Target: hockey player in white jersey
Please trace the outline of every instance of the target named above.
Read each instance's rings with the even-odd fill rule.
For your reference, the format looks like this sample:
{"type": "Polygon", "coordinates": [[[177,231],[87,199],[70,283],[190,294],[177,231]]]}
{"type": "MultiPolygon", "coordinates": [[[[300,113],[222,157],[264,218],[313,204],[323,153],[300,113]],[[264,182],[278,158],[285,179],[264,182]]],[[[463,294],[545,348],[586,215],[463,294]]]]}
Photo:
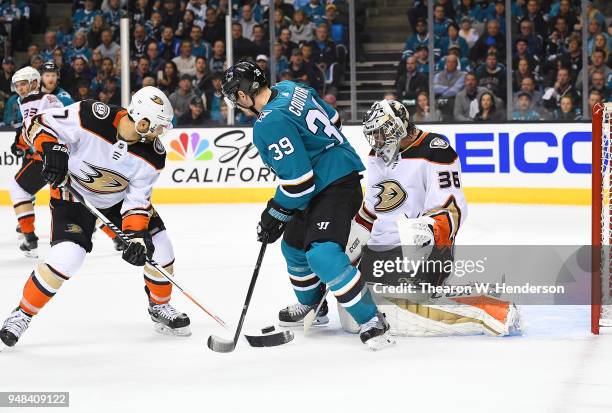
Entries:
{"type": "MultiPolygon", "coordinates": [[[[409,114],[401,102],[385,100],[372,104],[363,121],[363,132],[372,149],[367,163],[368,181],[363,205],[354,219],[346,251],[353,262],[361,261],[359,268],[366,278],[374,262],[403,256],[428,245],[433,254],[452,258],[452,249],[458,232],[467,215],[467,205],[461,185],[460,161],[456,153],[443,136],[421,130],[409,121],[409,114]]],[[[444,297],[433,299],[423,296],[416,302],[382,294],[374,294],[380,311],[385,313],[390,324],[392,335],[441,335],[487,333],[494,335],[516,334],[520,329],[518,313],[514,304],[488,296],[454,298],[444,297]]],[[[443,284],[448,274],[436,273],[420,274],[420,279],[436,285],[443,284]]],[[[357,330],[350,317],[339,307],[343,327],[351,332],[357,330]]]]}
{"type": "Polygon", "coordinates": [[[29,257],[37,257],[38,238],[35,233],[35,215],[32,200],[36,193],[46,185],[41,173],[42,169],[42,159],[24,140],[23,133],[27,128],[35,115],[47,109],[63,107],[62,103],[55,96],[39,91],[41,77],[38,71],[31,67],[26,67],[17,71],[12,78],[12,83],[19,96],[18,102],[23,121],[21,127],[16,130],[15,140],[11,147],[11,151],[15,156],[23,158],[21,167],[15,176],[9,183],[9,190],[12,202],[18,221],[18,230],[24,236],[19,248],[29,257]]]}
{"type": "MultiPolygon", "coordinates": [[[[43,160],[42,177],[51,184],[51,203],[52,223],[51,248],[46,259],[35,268],[27,279],[19,305],[10,315],[0,330],[0,340],[7,346],[13,346],[27,328],[31,320],[57,292],[65,281],[75,275],[92,247],[91,237],[97,220],[83,205],[75,201],[64,185],[69,179],[72,187],[130,236],[132,240],[121,255],[124,260],[135,266],[144,266],[145,288],[149,304],[148,311],[158,331],[175,335],[189,335],[189,317],[175,310],[170,304],[172,285],[145,261],[147,257],[152,257],[171,274],[174,261],[173,249],[161,218],[151,206],[151,197],[153,186],[165,164],[166,152],[158,138],[171,125],[173,109],[167,97],[158,88],[146,87],[135,93],[127,110],[91,100],[79,102],[63,108],[48,110],[34,117],[27,131],[27,137],[43,160]]],[[[101,295],[108,298],[113,291],[106,291],[101,280],[101,295]]]]}

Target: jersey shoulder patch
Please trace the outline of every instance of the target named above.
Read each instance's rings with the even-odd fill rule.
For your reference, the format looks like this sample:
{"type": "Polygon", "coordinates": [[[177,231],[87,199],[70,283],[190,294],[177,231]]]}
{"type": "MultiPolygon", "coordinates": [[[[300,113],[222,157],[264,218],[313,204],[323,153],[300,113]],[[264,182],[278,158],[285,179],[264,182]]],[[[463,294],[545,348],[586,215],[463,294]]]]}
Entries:
{"type": "Polygon", "coordinates": [[[117,131],[115,126],[113,123],[115,116],[122,108],[110,105],[110,106],[98,101],[90,100],[81,101],[80,103],[79,115],[81,127],[113,144],[117,141],[117,131]]]}
{"type": "Polygon", "coordinates": [[[440,164],[452,164],[457,158],[457,154],[445,138],[441,135],[433,133],[421,132],[427,135],[418,138],[417,141],[421,140],[415,145],[402,152],[402,159],[423,159],[429,162],[440,164]]]}
{"type": "Polygon", "coordinates": [[[148,142],[144,143],[140,142],[127,146],[129,152],[145,161],[157,170],[161,170],[165,167],[166,153],[165,148],[161,141],[156,138],[152,143],[148,142]]]}

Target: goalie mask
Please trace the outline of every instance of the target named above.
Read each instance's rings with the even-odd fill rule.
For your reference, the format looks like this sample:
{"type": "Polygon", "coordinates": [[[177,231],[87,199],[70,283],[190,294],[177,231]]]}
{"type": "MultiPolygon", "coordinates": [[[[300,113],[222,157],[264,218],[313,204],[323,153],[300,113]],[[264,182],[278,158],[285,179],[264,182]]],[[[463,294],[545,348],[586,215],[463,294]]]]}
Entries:
{"type": "Polygon", "coordinates": [[[409,120],[409,115],[407,110],[400,102],[393,100],[383,100],[374,103],[370,109],[366,112],[363,123],[363,132],[369,144],[377,156],[381,158],[388,167],[395,160],[400,148],[400,141],[410,133],[415,126],[409,120]]]}

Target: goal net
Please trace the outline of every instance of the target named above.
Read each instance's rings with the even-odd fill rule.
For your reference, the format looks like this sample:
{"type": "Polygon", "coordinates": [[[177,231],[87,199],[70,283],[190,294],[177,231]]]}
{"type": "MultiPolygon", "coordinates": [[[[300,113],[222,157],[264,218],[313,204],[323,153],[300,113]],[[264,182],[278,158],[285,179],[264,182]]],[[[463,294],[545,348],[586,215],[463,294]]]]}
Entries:
{"type": "Polygon", "coordinates": [[[598,334],[601,327],[612,327],[612,254],[610,248],[612,244],[612,199],[611,195],[612,187],[612,146],[611,137],[612,103],[606,103],[593,106],[592,129],[592,227],[593,265],[591,327],[593,333],[598,334]]]}

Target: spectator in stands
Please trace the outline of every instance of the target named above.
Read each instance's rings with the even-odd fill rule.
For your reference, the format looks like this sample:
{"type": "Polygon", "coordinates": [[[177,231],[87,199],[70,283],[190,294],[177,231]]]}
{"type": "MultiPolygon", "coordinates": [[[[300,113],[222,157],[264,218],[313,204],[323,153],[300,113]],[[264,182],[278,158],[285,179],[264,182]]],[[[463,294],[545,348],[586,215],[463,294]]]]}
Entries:
{"type": "Polygon", "coordinates": [[[237,21],[242,27],[242,33],[245,38],[250,40],[253,36],[253,27],[259,23],[254,19],[252,8],[250,4],[246,4],[242,7],[241,18],[237,21]]]}
{"type": "Polygon", "coordinates": [[[202,0],[189,0],[188,5],[187,3],[186,9],[192,12],[194,16],[194,24],[201,28],[203,28],[205,24],[206,16],[206,12],[207,8],[206,1],[202,0]]]}
{"type": "Polygon", "coordinates": [[[578,24],[578,20],[573,10],[571,10],[570,0],[560,0],[558,10],[551,9],[551,13],[548,15],[552,18],[550,24],[550,30],[551,32],[556,29],[557,24],[556,21],[560,18],[564,19],[570,32],[579,28],[578,24]]]}
{"type": "Polygon", "coordinates": [[[576,108],[574,104],[574,100],[571,95],[565,95],[560,98],[559,107],[554,110],[552,114],[552,119],[560,121],[573,122],[581,119],[581,114],[578,108],[576,108]]]}
{"type": "Polygon", "coordinates": [[[15,71],[15,66],[13,58],[7,55],[2,61],[2,73],[0,76],[0,98],[5,101],[8,99],[12,92],[12,77],[15,71]]]}
{"type": "Polygon", "coordinates": [[[196,96],[191,99],[189,105],[189,109],[182,116],[178,118],[177,122],[177,126],[194,126],[203,125],[206,118],[206,114],[204,108],[203,101],[201,97],[196,96]]]}
{"type": "Polygon", "coordinates": [[[531,99],[531,104],[530,109],[534,109],[537,113],[541,112],[541,103],[542,93],[536,89],[535,82],[532,77],[524,77],[521,82],[519,91],[513,94],[513,106],[514,110],[518,110],[518,97],[519,93],[526,93],[530,95],[531,99]]]}
{"type": "Polygon", "coordinates": [[[87,33],[87,43],[90,48],[94,49],[98,47],[101,43],[101,38],[102,32],[105,28],[105,23],[103,15],[98,15],[94,17],[92,25],[87,33]]]}
{"type": "Polygon", "coordinates": [[[457,57],[453,55],[449,55],[446,61],[446,66],[444,71],[437,73],[434,77],[433,84],[434,88],[433,89],[436,97],[451,98],[456,96],[464,87],[464,78],[465,74],[457,69],[459,63],[457,57]]]}
{"type": "Polygon", "coordinates": [[[400,100],[414,100],[420,92],[428,90],[428,79],[424,74],[417,71],[417,60],[415,56],[409,56],[405,62],[406,69],[405,73],[401,75],[396,83],[396,94],[400,100]]]}
{"type": "Polygon", "coordinates": [[[516,69],[513,72],[512,79],[513,91],[518,91],[524,78],[534,78],[532,71],[530,69],[528,60],[524,58],[519,58],[516,69]]]}
{"type": "Polygon", "coordinates": [[[491,53],[487,55],[485,64],[477,69],[476,73],[480,86],[485,87],[495,95],[500,97],[504,101],[506,97],[506,72],[503,66],[498,64],[497,54],[491,53]]]}
{"type": "Polygon", "coordinates": [[[316,73],[308,66],[304,64],[302,52],[299,48],[293,50],[290,62],[289,69],[294,80],[303,83],[312,87],[316,90],[320,92],[322,91],[323,87],[322,77],[316,73]]]}
{"type": "Polygon", "coordinates": [[[253,41],[253,51],[257,56],[262,54],[266,56],[270,54],[270,45],[269,41],[266,37],[263,26],[258,24],[253,27],[252,43],[253,41]]]}
{"type": "Polygon", "coordinates": [[[75,101],[78,97],[76,88],[77,84],[81,81],[89,83],[91,82],[91,73],[90,73],[87,61],[83,56],[77,56],[72,63],[73,73],[73,78],[70,85],[65,85],[68,86],[68,91],[72,97],[75,101]]]}
{"type": "Polygon", "coordinates": [[[182,40],[187,40],[190,38],[191,30],[194,26],[194,13],[190,10],[186,10],[183,14],[183,16],[177,28],[174,33],[176,37],[182,40]]]}
{"type": "Polygon", "coordinates": [[[517,109],[513,112],[512,116],[512,120],[517,121],[535,121],[540,120],[540,115],[536,111],[532,109],[532,97],[529,93],[525,92],[519,92],[518,95],[517,105],[517,109]]]}
{"type": "Polygon", "coordinates": [[[132,91],[135,91],[142,88],[142,84],[145,77],[148,77],[152,75],[150,66],[150,62],[147,56],[143,56],[139,58],[136,69],[132,71],[131,82],[130,86],[132,91]]]}
{"type": "Polygon", "coordinates": [[[144,26],[148,37],[153,40],[159,42],[161,39],[162,32],[163,30],[161,13],[158,10],[153,11],[149,20],[145,22],[144,26]]]}
{"type": "Polygon", "coordinates": [[[545,107],[551,112],[560,109],[560,101],[563,96],[570,96],[572,101],[573,102],[578,100],[578,94],[571,82],[571,76],[568,68],[562,67],[557,70],[556,81],[552,87],[546,89],[542,99],[545,107]]]}
{"type": "Polygon", "coordinates": [[[20,126],[21,122],[21,117],[19,109],[19,105],[17,100],[19,96],[15,93],[13,93],[6,102],[4,106],[3,123],[6,126],[10,126],[16,128],[20,126]]]}
{"type": "Polygon", "coordinates": [[[289,27],[291,34],[291,39],[301,45],[302,44],[310,42],[314,39],[314,31],[315,29],[313,23],[309,21],[306,15],[303,10],[297,10],[294,14],[292,23],[289,27]]]}
{"type": "Polygon", "coordinates": [[[213,74],[216,73],[220,73],[224,72],[224,68],[226,59],[225,54],[225,46],[223,41],[219,40],[214,42],[213,49],[213,53],[211,58],[209,62],[209,66],[210,70],[213,74]]]}
{"type": "Polygon", "coordinates": [[[595,91],[601,94],[604,101],[608,101],[612,99],[612,92],[610,88],[606,83],[606,79],[605,72],[602,70],[598,69],[593,71],[590,77],[591,83],[590,91],[592,92],[595,91]]]}
{"type": "Polygon", "coordinates": [[[178,70],[175,63],[171,61],[165,63],[163,71],[158,72],[157,82],[160,89],[167,95],[169,95],[175,91],[179,83],[178,70]]]}
{"type": "Polygon", "coordinates": [[[100,101],[107,104],[116,105],[120,105],[121,99],[119,90],[116,84],[113,80],[109,79],[105,88],[99,93],[98,97],[100,101]]]}
{"type": "Polygon", "coordinates": [[[484,18],[485,22],[495,20],[499,23],[500,31],[504,36],[506,32],[505,21],[505,0],[494,0],[493,4],[490,4],[489,7],[485,12],[485,16],[484,18]]]}
{"type": "Polygon", "coordinates": [[[439,59],[435,66],[436,71],[440,71],[444,70],[446,65],[446,61],[449,56],[455,56],[458,61],[458,70],[464,72],[468,71],[471,65],[468,59],[461,56],[460,46],[457,44],[450,44],[448,51],[448,55],[443,57],[439,59]]]}
{"type": "Polygon", "coordinates": [[[70,65],[66,62],[64,57],[64,53],[60,47],[54,51],[53,56],[53,60],[57,66],[60,70],[59,77],[62,79],[70,79],[72,75],[72,69],[70,65]]]}
{"type": "Polygon", "coordinates": [[[474,119],[477,113],[478,102],[481,95],[487,91],[487,89],[478,85],[478,81],[476,75],[473,73],[467,73],[464,78],[464,89],[458,93],[455,99],[453,113],[454,119],[458,121],[470,121],[474,119]]]}
{"type": "MultiPolygon", "coordinates": [[[[152,40],[148,40],[146,36],[146,31],[143,25],[136,25],[134,28],[133,35],[131,36],[130,47],[130,55],[133,60],[137,59],[137,58],[146,54],[146,47],[152,40]]],[[[170,40],[171,45],[167,52],[169,56],[166,60],[168,60],[174,57],[172,47],[172,40],[170,40]]],[[[170,35],[170,39],[172,39],[172,29],[168,28],[170,35]]],[[[162,42],[160,42],[158,46],[161,52],[161,46],[162,42]]]]}
{"type": "Polygon", "coordinates": [[[205,56],[200,56],[196,58],[196,67],[195,74],[193,78],[193,85],[194,89],[206,94],[212,89],[212,75],[209,70],[205,56]]]}
{"type": "Polygon", "coordinates": [[[277,41],[275,44],[274,52],[275,54],[276,66],[277,76],[279,76],[283,71],[288,70],[289,65],[289,61],[286,57],[283,52],[283,48],[281,43],[277,41]]]}
{"type": "Polygon", "coordinates": [[[419,44],[416,48],[414,55],[417,60],[417,71],[421,73],[429,73],[428,50],[427,46],[419,44]]]}
{"type": "Polygon", "coordinates": [[[600,91],[594,90],[593,90],[589,93],[588,102],[588,107],[591,108],[587,113],[587,117],[584,119],[591,119],[592,117],[592,109],[595,104],[602,103],[606,101],[600,91]]]}
{"type": "Polygon", "coordinates": [[[33,43],[29,45],[27,49],[27,61],[29,61],[34,57],[38,55],[40,55],[40,50],[39,46],[35,43],[33,43]]]}
{"type": "Polygon", "coordinates": [[[538,65],[539,61],[539,57],[535,57],[529,52],[528,43],[527,39],[520,37],[515,41],[515,51],[513,57],[513,69],[516,70],[518,66],[520,60],[523,59],[527,61],[529,71],[534,71],[538,65]]]}
{"type": "Polygon", "coordinates": [[[95,4],[94,0],[84,0],[84,8],[77,10],[74,14],[72,19],[73,23],[74,30],[77,31],[81,29],[87,30],[92,25],[94,17],[102,14],[99,10],[95,9],[95,4]]]}
{"type": "Polygon", "coordinates": [[[152,10],[148,0],[137,0],[132,10],[132,14],[131,19],[133,24],[139,24],[144,26],[146,21],[150,18],[152,10]]]}
{"type": "Polygon", "coordinates": [[[452,3],[458,3],[458,1],[456,0],[450,1],[452,0],[437,0],[436,3],[443,6],[444,8],[444,16],[452,21],[455,21],[457,17],[454,4],[452,3]]]}
{"type": "Polygon", "coordinates": [[[180,55],[172,59],[172,60],[176,65],[180,75],[187,74],[191,76],[195,75],[195,62],[196,58],[192,53],[192,43],[188,40],[182,40],[180,48],[180,55]]]}
{"type": "Polygon", "coordinates": [[[90,99],[94,99],[93,89],[91,88],[89,83],[81,80],[77,85],[76,90],[77,91],[75,99],[77,101],[87,100],[90,99]]]}
{"type": "Polygon", "coordinates": [[[219,124],[223,121],[223,117],[221,113],[221,106],[224,102],[222,90],[222,76],[219,72],[213,75],[212,80],[213,89],[207,96],[207,102],[209,109],[211,122],[219,124]]]}
{"type": "Polygon", "coordinates": [[[268,58],[265,54],[261,54],[256,57],[256,63],[266,76],[266,79],[270,80],[270,73],[268,65],[268,58]]]}
{"type": "Polygon", "coordinates": [[[202,29],[198,26],[193,26],[191,30],[190,37],[192,48],[192,54],[197,57],[202,56],[208,58],[212,54],[211,45],[206,42],[202,39],[202,29]]]}
{"type": "Polygon", "coordinates": [[[326,82],[331,79],[332,81],[330,87],[329,92],[333,94],[333,90],[337,87],[340,68],[336,65],[338,57],[335,43],[329,39],[327,24],[322,23],[317,27],[314,41],[310,43],[313,48],[313,62],[325,75],[326,82]]]}
{"type": "Polygon", "coordinates": [[[232,24],[233,52],[233,56],[236,61],[242,58],[247,57],[255,58],[255,46],[252,41],[242,36],[242,27],[240,23],[235,22],[232,24]]]}
{"type": "Polygon", "coordinates": [[[345,28],[347,24],[342,23],[342,18],[338,11],[338,7],[334,4],[328,4],[326,7],[326,12],[325,14],[319,23],[323,23],[327,24],[330,29],[331,33],[331,37],[336,43],[343,44],[347,44],[347,31],[345,28]]]}
{"type": "Polygon", "coordinates": [[[222,40],[225,38],[225,25],[223,19],[218,17],[217,13],[217,9],[213,7],[208,7],[206,10],[206,23],[203,29],[202,38],[209,43],[214,45],[215,41],[222,40]]]}
{"type": "Polygon", "coordinates": [[[177,4],[176,0],[163,0],[163,5],[161,13],[162,15],[162,25],[166,27],[171,27],[173,31],[177,29],[181,20],[181,12],[177,8],[177,4]]]}
{"type": "Polygon", "coordinates": [[[458,26],[454,23],[450,23],[447,28],[447,32],[446,32],[444,37],[441,38],[440,43],[441,55],[443,56],[447,55],[449,51],[449,47],[453,45],[457,45],[460,50],[460,56],[468,57],[469,48],[468,44],[463,38],[459,36],[459,30],[458,26]]]}
{"type": "Polygon", "coordinates": [[[71,47],[67,51],[66,55],[68,60],[71,61],[78,57],[84,57],[88,62],[91,58],[91,49],[87,47],[87,40],[85,32],[82,30],[78,30],[75,34],[71,47]]]}
{"type": "Polygon", "coordinates": [[[531,28],[534,29],[534,33],[542,38],[546,38],[548,34],[547,31],[547,25],[542,14],[538,0],[527,0],[526,11],[524,14],[524,21],[529,21],[531,24],[531,28]]]}
{"type": "Polygon", "coordinates": [[[427,21],[423,18],[418,18],[416,22],[415,33],[407,39],[404,47],[404,51],[416,51],[417,46],[423,46],[427,47],[428,42],[427,21]]]}
{"type": "Polygon", "coordinates": [[[480,37],[470,52],[470,60],[479,63],[486,59],[490,47],[494,46],[497,50],[500,56],[505,56],[505,37],[500,32],[499,23],[495,20],[487,21],[486,30],[480,37]]]}
{"type": "Polygon", "coordinates": [[[434,7],[434,19],[433,23],[434,35],[438,37],[443,37],[447,35],[448,26],[453,22],[445,16],[445,10],[443,5],[439,4],[434,7]]]}
{"type": "Polygon", "coordinates": [[[125,16],[127,16],[127,12],[121,8],[120,0],[108,0],[108,9],[104,12],[104,17],[110,28],[114,36],[118,36],[119,32],[120,19],[125,16]]]}
{"type": "Polygon", "coordinates": [[[275,36],[279,37],[282,30],[282,29],[287,28],[291,25],[291,19],[284,15],[284,12],[280,9],[275,9],[274,18],[275,36]]]}
{"type": "Polygon", "coordinates": [[[436,109],[432,111],[430,110],[429,101],[429,97],[427,93],[423,91],[418,94],[416,101],[416,111],[413,119],[417,122],[437,122],[442,120],[442,115],[440,111],[436,109]]]}
{"type": "Polygon", "coordinates": [[[285,57],[289,60],[291,56],[294,49],[298,48],[297,44],[291,40],[291,33],[288,28],[284,28],[280,31],[279,40],[282,47],[282,52],[285,57]]]}
{"type": "Polygon", "coordinates": [[[462,22],[462,26],[465,21],[472,23],[475,22],[482,22],[484,18],[483,14],[483,10],[480,5],[476,5],[474,0],[461,0],[457,13],[457,20],[462,22]]]}
{"type": "Polygon", "coordinates": [[[55,31],[50,30],[45,33],[44,38],[44,49],[40,53],[46,61],[53,59],[53,52],[59,47],[57,43],[57,36],[55,31]]]}
{"type": "Polygon", "coordinates": [[[185,114],[189,109],[189,105],[191,101],[196,95],[193,89],[192,84],[192,77],[187,74],[182,74],[180,78],[178,89],[169,95],[169,99],[174,109],[175,115],[178,119],[185,114]]]}
{"type": "Polygon", "coordinates": [[[311,0],[305,5],[301,9],[306,15],[310,21],[317,23],[321,23],[325,14],[325,8],[323,4],[322,4],[320,0],[311,0]]]}
{"type": "Polygon", "coordinates": [[[98,49],[94,49],[92,52],[92,58],[90,64],[90,69],[92,73],[92,76],[96,76],[101,67],[103,59],[103,57],[101,53],[98,49]]]}
{"type": "Polygon", "coordinates": [[[547,56],[551,56],[561,54],[567,52],[567,42],[570,32],[566,19],[564,17],[558,16],[555,20],[554,30],[551,33],[549,37],[545,48],[547,56]]]}
{"type": "MultiPolygon", "coordinates": [[[[275,10],[281,10],[284,17],[285,15],[288,19],[292,19],[294,14],[295,10],[292,4],[288,3],[283,0],[274,0],[275,10]]],[[[269,11],[267,7],[262,16],[262,21],[268,21],[269,17],[269,11]]],[[[305,0],[304,5],[308,2],[305,0]]],[[[298,8],[302,7],[300,5],[298,8]]]]}
{"type": "MultiPolygon", "coordinates": [[[[595,71],[599,71],[603,72],[605,78],[608,79],[612,76],[612,70],[606,63],[606,55],[604,50],[600,49],[595,49],[591,56],[591,63],[588,67],[588,73],[590,78],[595,71]]],[[[581,88],[582,82],[582,75],[581,73],[578,75],[577,86],[581,88]]]]}
{"type": "Polygon", "coordinates": [[[161,58],[166,61],[172,60],[178,53],[180,48],[180,40],[174,37],[174,33],[172,28],[168,26],[163,28],[161,41],[158,44],[159,49],[161,58]]]}
{"type": "MultiPolygon", "coordinates": [[[[595,44],[595,39],[601,34],[605,35],[603,31],[604,26],[595,20],[590,20],[588,24],[588,32],[587,51],[590,56],[596,47],[595,44]]],[[[612,43],[612,38],[608,34],[607,39],[608,48],[610,48],[610,44],[612,43]]]]}
{"type": "Polygon", "coordinates": [[[526,39],[528,43],[528,53],[533,56],[537,56],[541,58],[544,52],[544,43],[543,38],[541,35],[534,32],[534,23],[527,18],[521,20],[519,27],[521,38],[526,39]]]}
{"type": "Polygon", "coordinates": [[[489,92],[485,92],[480,95],[478,107],[478,112],[474,119],[481,122],[500,122],[506,120],[501,110],[497,109],[495,98],[493,94],[489,92]]]}
{"type": "Polygon", "coordinates": [[[459,36],[464,39],[468,46],[468,49],[472,48],[478,39],[479,36],[474,28],[472,28],[472,24],[469,17],[463,17],[461,21],[461,27],[459,31],[459,36]]]}
{"type": "Polygon", "coordinates": [[[146,55],[149,59],[151,68],[151,72],[157,74],[161,69],[162,71],[165,63],[159,56],[159,45],[153,41],[148,43],[146,50],[146,55]]]}
{"type": "Polygon", "coordinates": [[[422,18],[423,16],[427,16],[428,10],[427,6],[427,2],[423,0],[414,0],[414,7],[408,9],[407,12],[408,18],[413,32],[417,32],[416,27],[418,19],[422,18]]]}
{"type": "Polygon", "coordinates": [[[97,96],[101,90],[105,87],[107,81],[113,74],[113,62],[111,58],[104,58],[100,67],[96,74],[96,76],[91,80],[90,87],[92,90],[92,95],[97,96]]]}
{"type": "Polygon", "coordinates": [[[44,62],[44,61],[41,55],[35,55],[30,61],[30,67],[31,65],[34,69],[39,70],[42,65],[44,62]]]}
{"type": "Polygon", "coordinates": [[[99,50],[103,58],[114,58],[117,52],[120,48],[118,44],[112,40],[112,33],[110,29],[106,29],[102,31],[101,40],[101,44],[95,49],[99,50]]]}

